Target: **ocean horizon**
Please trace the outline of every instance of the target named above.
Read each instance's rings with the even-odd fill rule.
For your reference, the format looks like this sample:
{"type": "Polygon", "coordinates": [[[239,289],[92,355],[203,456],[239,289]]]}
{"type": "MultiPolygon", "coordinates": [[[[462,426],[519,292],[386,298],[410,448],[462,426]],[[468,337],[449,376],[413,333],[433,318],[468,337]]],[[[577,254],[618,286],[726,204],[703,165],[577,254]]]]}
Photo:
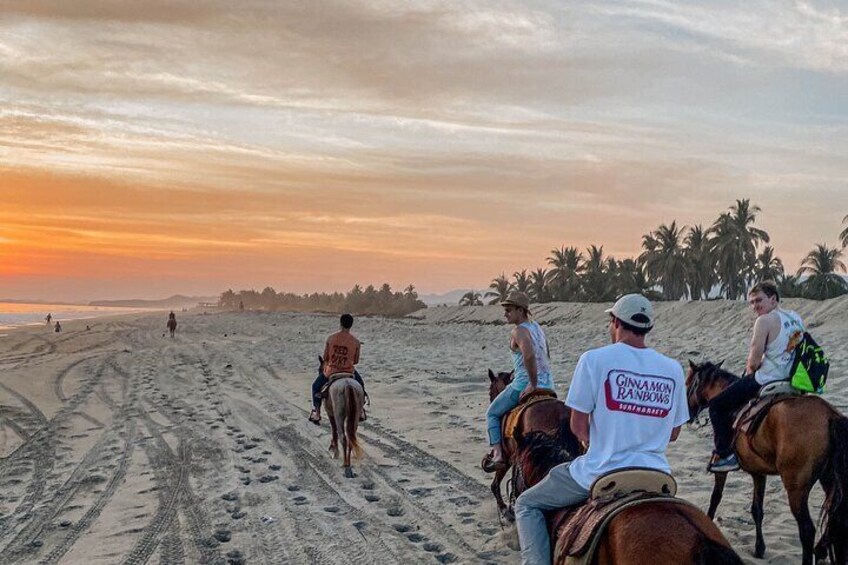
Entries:
{"type": "Polygon", "coordinates": [[[78,304],[55,304],[0,302],[0,330],[6,330],[22,326],[36,325],[41,324],[46,325],[46,315],[51,314],[51,323],[83,319],[91,319],[106,316],[152,311],[152,309],[96,306],[78,304]]]}

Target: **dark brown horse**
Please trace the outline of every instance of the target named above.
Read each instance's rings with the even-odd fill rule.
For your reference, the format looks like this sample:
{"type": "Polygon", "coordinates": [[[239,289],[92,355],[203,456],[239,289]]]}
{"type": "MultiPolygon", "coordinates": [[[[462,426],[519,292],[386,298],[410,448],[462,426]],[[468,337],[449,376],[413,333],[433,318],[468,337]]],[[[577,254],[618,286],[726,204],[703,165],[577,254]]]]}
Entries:
{"type": "MultiPolygon", "coordinates": [[[[611,519],[601,538],[591,564],[642,565],[648,563],[655,565],[742,565],[742,561],[713,522],[701,511],[691,505],[668,501],[650,501],[624,510],[611,519]]],[[[534,432],[525,436],[517,435],[518,444],[515,459],[526,488],[532,487],[544,478],[554,466],[571,460],[571,431],[565,421],[559,433],[554,436],[534,432]]],[[[549,531],[552,541],[553,565],[565,565],[569,556],[560,554],[555,531],[549,531]]],[[[570,532],[562,530],[563,538],[570,532]]],[[[557,521],[549,520],[549,527],[557,521]]]]}
{"type": "Polygon", "coordinates": [[[168,322],[167,323],[167,327],[169,330],[171,339],[172,338],[174,338],[176,329],[177,327],[177,322],[175,318],[169,318],[168,322]]]}
{"type": "MultiPolygon", "coordinates": [[[[335,458],[339,458],[339,436],[342,442],[344,476],[348,478],[356,477],[351,467],[351,456],[358,460],[362,454],[362,450],[358,442],[357,431],[362,411],[365,401],[363,389],[352,376],[348,378],[339,378],[331,382],[325,404],[332,431],[332,437],[329,449],[335,458]]],[[[323,365],[323,359],[319,356],[319,362],[323,365]]]]}
{"type": "MultiPolygon", "coordinates": [[[[762,534],[763,502],[767,475],[779,475],[787,492],[789,505],[798,525],[803,554],[802,565],[812,565],[814,554],[819,561],[830,557],[832,563],[846,565],[846,545],[848,541],[848,420],[821,397],[805,394],[773,405],[753,437],[738,433],[734,446],[741,468],[752,476],[754,483],[751,511],[756,525],[756,543],[754,555],[760,559],[765,553],[765,545],[762,534]],[[809,512],[808,501],[810,491],[818,480],[826,495],[822,513],[823,533],[814,551],[815,528],[809,512]]],[[[739,378],[713,363],[696,364],[690,361],[687,390],[690,413],[693,420],[720,393],[739,378]]],[[[708,515],[713,519],[721,499],[728,473],[716,473],[708,515]]]]}
{"type": "MultiPolygon", "coordinates": [[[[523,413],[516,427],[516,434],[526,434],[537,431],[556,434],[561,422],[568,422],[570,415],[570,411],[563,402],[556,401],[552,402],[545,401],[532,404],[523,413]]],[[[508,521],[514,521],[513,505],[516,495],[515,486],[516,475],[513,471],[513,489],[509,506],[504,502],[501,491],[501,482],[512,466],[517,445],[514,440],[503,438],[503,452],[506,465],[499,466],[495,471],[491,489],[495,497],[501,518],[508,521]]],[[[490,383],[489,394],[491,403],[512,381],[514,372],[499,372],[496,376],[490,368],[488,372],[490,383]]],[[[571,452],[574,457],[580,452],[579,443],[576,437],[572,435],[571,452]]]]}

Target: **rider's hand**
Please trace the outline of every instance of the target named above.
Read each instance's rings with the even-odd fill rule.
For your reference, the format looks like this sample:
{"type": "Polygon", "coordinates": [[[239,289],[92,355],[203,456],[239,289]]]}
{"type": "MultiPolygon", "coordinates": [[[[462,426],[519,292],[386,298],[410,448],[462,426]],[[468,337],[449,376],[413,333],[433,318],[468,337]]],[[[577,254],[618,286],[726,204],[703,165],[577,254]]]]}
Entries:
{"type": "Polygon", "coordinates": [[[523,398],[535,391],[538,387],[531,385],[533,384],[528,383],[520,395],[520,398],[523,398]]]}

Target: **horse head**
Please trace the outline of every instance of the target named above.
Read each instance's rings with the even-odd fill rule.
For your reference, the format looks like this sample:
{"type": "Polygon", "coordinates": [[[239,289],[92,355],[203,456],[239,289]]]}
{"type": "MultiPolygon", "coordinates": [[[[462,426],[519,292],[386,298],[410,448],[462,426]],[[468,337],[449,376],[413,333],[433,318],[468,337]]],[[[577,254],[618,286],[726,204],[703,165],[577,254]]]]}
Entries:
{"type": "Polygon", "coordinates": [[[490,401],[492,401],[513,381],[514,371],[506,372],[500,372],[496,375],[490,368],[488,374],[490,381],[490,386],[489,391],[490,397],[490,401]]]}
{"type": "Polygon", "coordinates": [[[687,395],[687,400],[690,416],[690,422],[695,420],[700,412],[709,405],[709,402],[730,384],[738,378],[722,368],[723,360],[716,363],[706,361],[697,365],[694,361],[689,360],[689,367],[686,379],[687,395]]]}

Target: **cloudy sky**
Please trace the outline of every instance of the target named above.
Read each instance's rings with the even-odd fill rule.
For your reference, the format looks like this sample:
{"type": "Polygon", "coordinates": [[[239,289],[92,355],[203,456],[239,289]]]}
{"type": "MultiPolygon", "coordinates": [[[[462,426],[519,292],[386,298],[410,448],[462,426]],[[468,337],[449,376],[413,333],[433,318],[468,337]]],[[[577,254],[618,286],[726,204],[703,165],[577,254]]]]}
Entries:
{"type": "Polygon", "coordinates": [[[423,293],[484,286],[498,273],[542,266],[553,246],[599,244],[618,258],[638,254],[642,234],[663,223],[709,224],[737,198],[749,198],[763,209],[758,225],[769,231],[778,254],[792,270],[816,242],[835,243],[848,207],[848,8],[844,2],[509,1],[201,1],[3,0],[0,13],[0,296],[66,300],[125,297],[162,297],[174,292],[215,294],[228,287],[306,291],[346,290],[356,283],[414,284],[423,293]]]}

